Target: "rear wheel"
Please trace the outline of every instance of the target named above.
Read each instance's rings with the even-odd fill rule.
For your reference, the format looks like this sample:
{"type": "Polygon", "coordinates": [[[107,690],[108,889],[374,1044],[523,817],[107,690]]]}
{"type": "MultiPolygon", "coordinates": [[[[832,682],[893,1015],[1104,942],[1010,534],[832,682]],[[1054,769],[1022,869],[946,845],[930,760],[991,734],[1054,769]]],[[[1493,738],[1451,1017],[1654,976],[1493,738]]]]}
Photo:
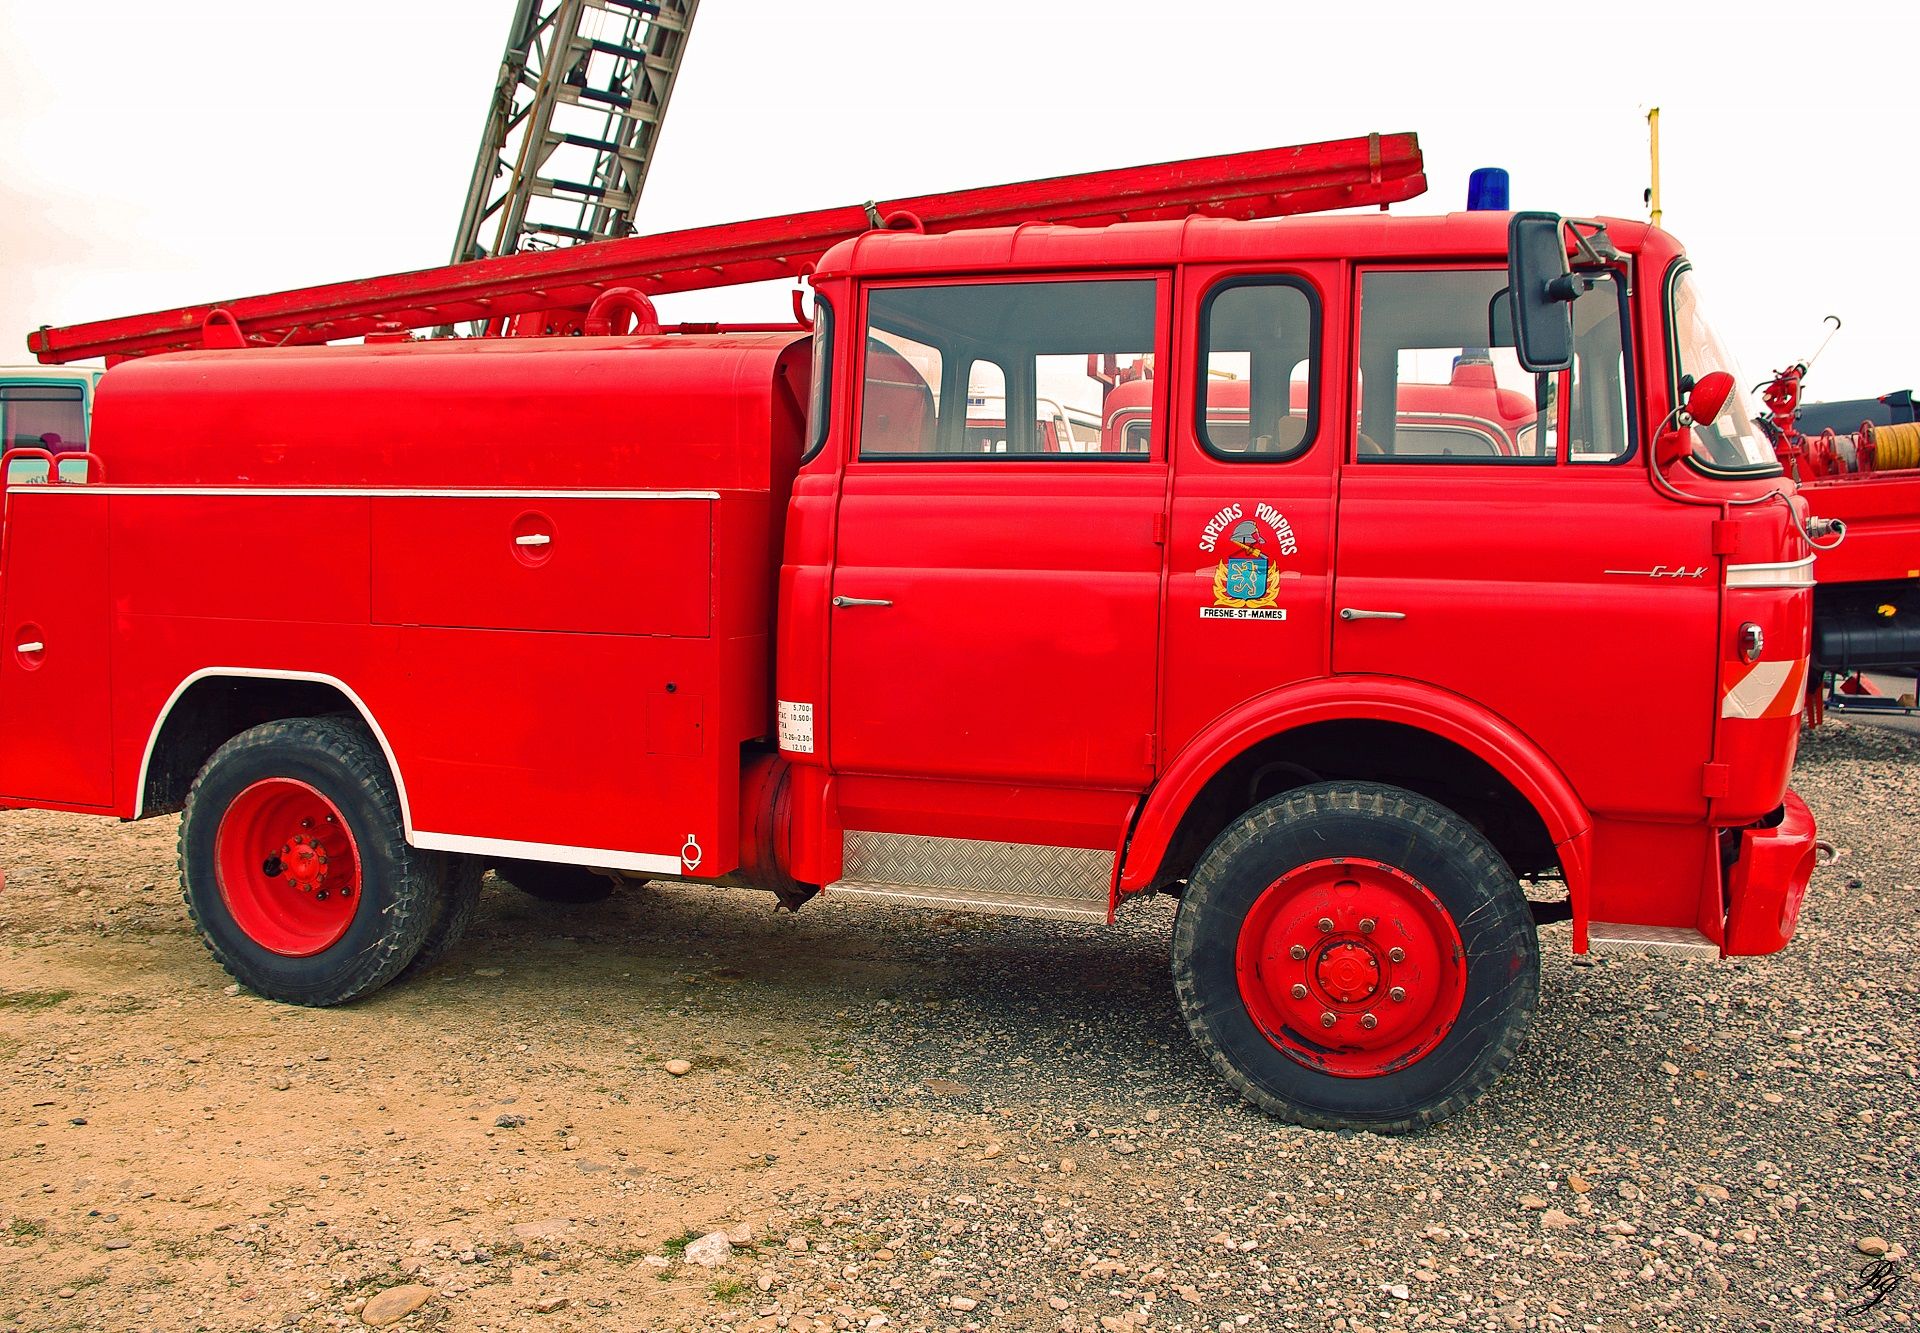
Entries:
{"type": "Polygon", "coordinates": [[[1245,1098],[1269,1112],[1308,1126],[1402,1132],[1432,1124],[1472,1102],[1509,1066],[1538,998],[1538,950],[1530,910],[1510,869],[1478,832],[1435,802],[1394,787],[1354,783],[1306,787],[1267,802],[1231,825],[1202,857],[1179,909],[1174,938],[1175,989],[1190,1031],[1216,1067],[1245,1098]]]}
{"type": "Polygon", "coordinates": [[[504,880],[533,897],[561,904],[588,904],[602,901],[611,896],[616,886],[612,878],[582,866],[519,860],[502,860],[495,863],[496,873],[504,880]]]}
{"type": "Polygon", "coordinates": [[[418,955],[444,896],[442,859],[406,844],[393,781],[378,747],[358,724],[336,718],[306,718],[263,724],[232,739],[210,758],[191,786],[180,826],[179,857],[187,910],[211,953],[233,977],[264,997],[305,1005],[332,1005],[362,997],[394,978],[418,955]]]}

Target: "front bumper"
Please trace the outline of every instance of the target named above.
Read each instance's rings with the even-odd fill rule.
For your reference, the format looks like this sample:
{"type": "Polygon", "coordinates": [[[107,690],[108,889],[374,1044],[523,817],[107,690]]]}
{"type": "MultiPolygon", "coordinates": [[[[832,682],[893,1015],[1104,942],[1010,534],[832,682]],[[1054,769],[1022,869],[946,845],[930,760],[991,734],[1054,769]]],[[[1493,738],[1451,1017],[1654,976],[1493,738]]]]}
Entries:
{"type": "Polygon", "coordinates": [[[1817,856],[1815,821],[1804,801],[1789,789],[1777,820],[1741,832],[1738,853],[1729,871],[1727,885],[1727,918],[1723,955],[1730,956],[1766,955],[1782,950],[1792,938],[1817,856]]]}

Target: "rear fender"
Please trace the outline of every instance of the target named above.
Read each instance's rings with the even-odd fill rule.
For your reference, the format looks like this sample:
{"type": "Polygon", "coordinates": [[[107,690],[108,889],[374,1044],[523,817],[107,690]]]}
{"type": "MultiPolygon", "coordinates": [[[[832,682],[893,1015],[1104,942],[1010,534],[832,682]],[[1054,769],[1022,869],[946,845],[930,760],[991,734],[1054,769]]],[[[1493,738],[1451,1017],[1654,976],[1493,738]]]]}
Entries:
{"type": "Polygon", "coordinates": [[[1584,948],[1589,882],[1591,817],[1560,770],[1532,741],[1503,719],[1454,694],[1419,683],[1385,677],[1346,676],[1285,687],[1246,701],[1208,726],[1177,754],[1143,802],[1125,852],[1117,883],[1120,896],[1142,891],[1154,885],[1182,819],[1209,781],[1252,746],[1304,726],[1331,721],[1380,721],[1427,732],[1474,754],[1507,780],[1539,815],[1559,855],[1574,910],[1575,949],[1584,948]]]}

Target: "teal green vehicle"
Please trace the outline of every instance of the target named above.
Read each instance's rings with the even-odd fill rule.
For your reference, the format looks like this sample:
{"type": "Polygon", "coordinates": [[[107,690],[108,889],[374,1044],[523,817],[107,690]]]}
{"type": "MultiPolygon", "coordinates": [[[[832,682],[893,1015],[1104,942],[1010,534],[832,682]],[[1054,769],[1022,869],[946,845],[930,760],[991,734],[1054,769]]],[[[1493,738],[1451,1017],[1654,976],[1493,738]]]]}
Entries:
{"type": "MultiPolygon", "coordinates": [[[[94,368],[33,366],[27,367],[0,367],[0,451],[43,450],[56,456],[84,452],[88,446],[94,390],[102,371],[94,368]]],[[[9,460],[7,470],[10,483],[44,481],[50,466],[44,459],[28,457],[9,460]]],[[[85,467],[78,459],[68,469],[85,467]]]]}

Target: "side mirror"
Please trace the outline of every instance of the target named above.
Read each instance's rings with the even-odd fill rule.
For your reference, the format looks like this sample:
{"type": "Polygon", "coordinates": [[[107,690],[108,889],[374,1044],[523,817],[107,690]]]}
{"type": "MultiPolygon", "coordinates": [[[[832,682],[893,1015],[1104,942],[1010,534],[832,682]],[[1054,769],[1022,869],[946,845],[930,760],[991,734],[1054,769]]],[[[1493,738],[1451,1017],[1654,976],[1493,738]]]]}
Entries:
{"type": "Polygon", "coordinates": [[[1723,410],[1735,387],[1734,377],[1726,371],[1715,371],[1683,382],[1686,392],[1685,404],[1672,420],[1670,427],[1661,434],[1655,445],[1655,463],[1662,470],[1684,458],[1692,451],[1695,441],[1693,426],[1713,423],[1723,410]]]}
{"type": "Polygon", "coordinates": [[[1509,226],[1509,288],[1517,357],[1524,369],[1537,373],[1571,368],[1574,342],[1571,303],[1579,293],[1578,283],[1571,273],[1559,216],[1537,212],[1514,213],[1509,226]]]}
{"type": "Polygon", "coordinates": [[[1690,388],[1685,401],[1684,411],[1693,422],[1703,424],[1710,423],[1716,419],[1724,408],[1735,386],[1732,374],[1725,371],[1714,371],[1701,376],[1690,388]]]}

